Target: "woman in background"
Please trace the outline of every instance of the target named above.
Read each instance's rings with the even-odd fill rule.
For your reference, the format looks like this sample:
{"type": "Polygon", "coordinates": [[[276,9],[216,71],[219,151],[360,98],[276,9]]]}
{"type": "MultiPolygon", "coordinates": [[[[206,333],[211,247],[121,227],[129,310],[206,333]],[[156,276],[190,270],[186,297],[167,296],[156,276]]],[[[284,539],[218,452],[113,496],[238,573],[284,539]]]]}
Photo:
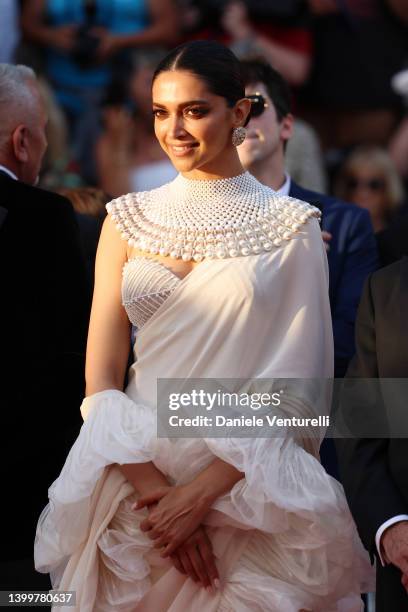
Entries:
{"type": "Polygon", "coordinates": [[[175,43],[178,34],[177,15],[172,0],[27,0],[23,5],[21,24],[25,37],[45,50],[45,74],[54,89],[58,102],[63,109],[68,120],[73,153],[88,182],[93,182],[94,174],[92,152],[99,129],[100,109],[105,93],[115,71],[119,69],[129,49],[139,49],[151,46],[167,46],[175,43]]]}
{"type": "Polygon", "coordinates": [[[365,146],[358,148],[350,154],[344,163],[339,173],[335,187],[336,196],[344,200],[352,202],[369,211],[375,232],[377,233],[387,228],[400,207],[403,203],[404,195],[402,182],[392,160],[386,151],[378,147],[365,146]]]}
{"type": "Polygon", "coordinates": [[[96,158],[99,183],[105,191],[115,197],[131,191],[145,191],[158,187],[175,178],[177,171],[161,147],[155,136],[153,124],[151,90],[151,84],[154,68],[158,63],[157,54],[139,54],[132,56],[133,69],[128,78],[128,101],[134,110],[132,113],[125,105],[106,106],[104,113],[104,130],[98,140],[96,147],[96,158]]]}

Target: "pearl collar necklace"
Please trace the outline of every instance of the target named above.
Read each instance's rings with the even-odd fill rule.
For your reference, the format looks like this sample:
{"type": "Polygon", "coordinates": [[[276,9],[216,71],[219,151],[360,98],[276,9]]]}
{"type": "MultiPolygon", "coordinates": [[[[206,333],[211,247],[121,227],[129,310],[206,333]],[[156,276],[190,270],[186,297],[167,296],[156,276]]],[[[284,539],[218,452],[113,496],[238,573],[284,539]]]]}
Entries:
{"type": "Polygon", "coordinates": [[[127,194],[108,203],[106,207],[122,236],[131,246],[149,254],[166,256],[199,262],[205,258],[246,256],[279,247],[283,240],[289,240],[310,217],[320,217],[320,211],[315,207],[287,196],[277,196],[273,190],[260,183],[250,173],[246,172],[235,177],[215,180],[192,180],[179,175],[173,181],[151,191],[127,194]]]}

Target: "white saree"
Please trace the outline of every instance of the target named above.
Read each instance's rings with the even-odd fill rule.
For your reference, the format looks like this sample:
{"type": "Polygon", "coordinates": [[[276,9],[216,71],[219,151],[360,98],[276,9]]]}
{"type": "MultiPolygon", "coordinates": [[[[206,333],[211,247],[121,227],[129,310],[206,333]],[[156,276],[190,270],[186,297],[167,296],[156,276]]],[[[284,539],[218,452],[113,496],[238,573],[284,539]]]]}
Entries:
{"type": "MultiPolygon", "coordinates": [[[[321,466],[318,453],[322,432],[313,440],[297,441],[293,438],[161,439],[156,437],[156,395],[158,378],[330,378],[333,374],[333,343],[329,304],[327,260],[317,220],[311,218],[291,239],[270,252],[230,259],[204,260],[182,281],[136,335],[135,358],[126,392],[106,391],[87,398],[83,404],[84,424],[59,477],[49,489],[50,502],[40,517],[35,544],[35,559],[37,570],[52,573],[54,588],[76,591],[76,611],[192,612],[243,611],[297,612],[302,609],[317,612],[356,612],[363,609],[359,593],[370,586],[362,581],[370,577],[369,564],[358,537],[340,484],[328,475],[321,466]],[[188,482],[217,455],[246,474],[229,493],[218,499],[206,519],[221,578],[221,588],[212,595],[181,574],[166,560],[161,561],[138,526],[147,513],[130,509],[137,496],[115,465],[151,461],[174,483],[188,482]]],[[[284,399],[279,410],[290,415],[313,416],[315,406],[284,399]]]]}

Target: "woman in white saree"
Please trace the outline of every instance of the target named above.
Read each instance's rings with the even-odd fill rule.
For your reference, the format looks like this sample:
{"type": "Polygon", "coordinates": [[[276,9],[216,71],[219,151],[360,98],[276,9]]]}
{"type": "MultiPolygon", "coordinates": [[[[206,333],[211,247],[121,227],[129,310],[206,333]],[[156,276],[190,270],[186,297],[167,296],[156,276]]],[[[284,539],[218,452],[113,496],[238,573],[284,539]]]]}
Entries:
{"type": "MultiPolygon", "coordinates": [[[[154,191],[126,195],[110,203],[98,250],[95,288],[87,351],[87,396],[81,408],[84,424],[58,479],[49,488],[49,503],[39,519],[35,548],[37,570],[51,573],[54,588],[76,591],[76,610],[104,612],[242,612],[247,611],[300,612],[356,612],[362,610],[360,592],[370,571],[340,485],[326,474],[319,461],[319,439],[269,438],[158,439],[155,417],[158,378],[331,378],[334,370],[326,256],[314,207],[290,198],[281,198],[243,171],[236,151],[250,110],[236,58],[220,44],[199,41],[178,47],[158,67],[152,84],[156,136],[180,173],[174,181],[154,191]],[[128,386],[123,393],[131,321],[138,328],[128,386]]],[[[313,416],[315,407],[307,402],[285,400],[279,409],[286,415],[313,416]]]]}

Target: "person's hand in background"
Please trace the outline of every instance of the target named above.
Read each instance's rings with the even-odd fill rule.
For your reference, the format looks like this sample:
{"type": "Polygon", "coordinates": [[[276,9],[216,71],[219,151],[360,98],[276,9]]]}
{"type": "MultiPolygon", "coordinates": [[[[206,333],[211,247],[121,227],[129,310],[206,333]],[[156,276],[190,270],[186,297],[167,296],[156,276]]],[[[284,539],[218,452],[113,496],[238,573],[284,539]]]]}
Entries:
{"type": "Polygon", "coordinates": [[[310,71],[311,59],[308,54],[283,44],[271,36],[266,36],[258,31],[255,25],[251,22],[246,4],[240,0],[232,0],[226,7],[221,18],[220,22],[225,31],[231,38],[231,45],[234,52],[240,57],[262,57],[284,76],[291,86],[300,86],[304,84],[310,71]]]}
{"type": "Polygon", "coordinates": [[[325,248],[327,252],[330,250],[330,242],[332,238],[332,234],[328,232],[323,230],[321,233],[325,248]]]}
{"type": "Polygon", "coordinates": [[[401,522],[395,523],[386,529],[381,538],[381,547],[383,551],[383,556],[385,561],[392,564],[401,570],[402,574],[401,582],[408,593],[408,521],[399,521],[401,522]]]}
{"type": "Polygon", "coordinates": [[[99,41],[97,46],[96,55],[97,60],[102,63],[110,59],[119,51],[121,47],[120,42],[120,36],[111,33],[103,27],[96,26],[91,29],[91,34],[97,37],[99,41]]]}
{"type": "Polygon", "coordinates": [[[56,49],[67,53],[71,52],[74,48],[76,42],[78,29],[77,25],[72,24],[70,25],[65,25],[63,26],[50,28],[48,35],[49,37],[49,42],[50,46],[56,49]]]}

